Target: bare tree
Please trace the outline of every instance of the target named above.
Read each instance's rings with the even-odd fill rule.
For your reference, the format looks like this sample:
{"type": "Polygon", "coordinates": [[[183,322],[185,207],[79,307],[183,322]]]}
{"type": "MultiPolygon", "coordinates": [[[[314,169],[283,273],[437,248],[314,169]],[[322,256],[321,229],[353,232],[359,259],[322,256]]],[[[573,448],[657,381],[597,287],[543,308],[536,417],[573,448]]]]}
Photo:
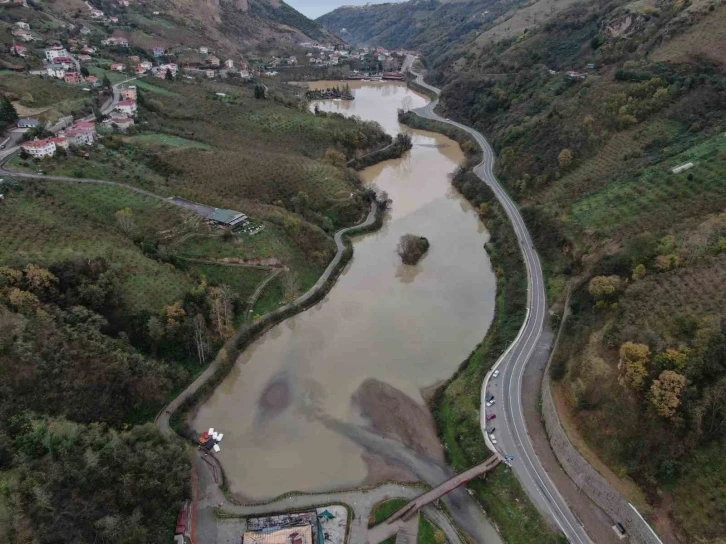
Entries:
{"type": "Polygon", "coordinates": [[[409,96],[405,96],[402,100],[401,104],[401,108],[404,113],[408,113],[412,108],[413,104],[413,99],[409,96]]]}
{"type": "Polygon", "coordinates": [[[200,365],[204,365],[206,362],[206,358],[209,348],[206,323],[204,316],[201,314],[196,314],[193,319],[194,340],[200,365]]]}
{"type": "Polygon", "coordinates": [[[293,302],[297,297],[299,292],[300,286],[299,279],[297,275],[294,271],[290,270],[285,275],[283,279],[283,284],[284,300],[288,303],[293,302]]]}
{"type": "Polygon", "coordinates": [[[220,287],[213,287],[209,289],[208,300],[212,321],[214,322],[217,333],[220,337],[225,338],[230,334],[232,328],[233,306],[233,302],[234,294],[228,286],[224,285],[220,287]]]}
{"type": "Polygon", "coordinates": [[[123,208],[125,209],[118,210],[115,214],[119,225],[125,234],[129,235],[133,228],[133,211],[129,208],[123,208]]]}

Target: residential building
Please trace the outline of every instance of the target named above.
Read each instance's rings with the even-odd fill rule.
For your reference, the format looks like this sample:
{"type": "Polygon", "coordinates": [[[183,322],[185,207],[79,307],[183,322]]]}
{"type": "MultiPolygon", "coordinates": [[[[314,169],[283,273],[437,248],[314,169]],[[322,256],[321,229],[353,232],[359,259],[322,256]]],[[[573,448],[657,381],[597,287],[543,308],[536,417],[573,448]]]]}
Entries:
{"type": "Polygon", "coordinates": [[[137,87],[132,85],[133,86],[124,87],[119,90],[120,96],[122,100],[137,100],[137,87]]]}
{"type": "Polygon", "coordinates": [[[112,16],[108,19],[113,23],[118,23],[119,21],[118,17],[114,16],[112,16]]]}
{"type": "Polygon", "coordinates": [[[84,45],[81,49],[81,53],[88,54],[95,54],[97,50],[94,46],[84,45]]]}
{"type": "Polygon", "coordinates": [[[234,67],[234,61],[231,59],[227,59],[224,64],[226,68],[231,69],[235,68],[234,67]]]}
{"type": "Polygon", "coordinates": [[[209,48],[206,46],[200,46],[198,51],[199,51],[200,54],[209,54],[209,48]]]}
{"type": "Polygon", "coordinates": [[[163,47],[154,47],[152,51],[153,51],[153,53],[154,57],[158,58],[164,56],[166,53],[166,49],[163,47]]]}
{"type": "Polygon", "coordinates": [[[46,67],[46,73],[49,77],[53,77],[59,79],[63,79],[65,76],[67,71],[65,66],[60,64],[48,64],[46,67]]]}
{"type": "Polygon", "coordinates": [[[49,138],[48,141],[54,143],[57,148],[59,147],[64,149],[68,149],[70,144],[69,139],[64,136],[55,136],[57,137],[49,138]]]}
{"type": "Polygon", "coordinates": [[[247,69],[241,69],[239,72],[239,76],[244,79],[250,79],[251,77],[250,71],[247,69]]]}
{"type": "Polygon", "coordinates": [[[72,145],[80,146],[83,145],[93,145],[96,135],[95,123],[91,122],[78,122],[65,130],[64,132],[59,134],[59,136],[65,136],[72,145]]]}
{"type": "Polygon", "coordinates": [[[289,56],[287,59],[287,63],[291,65],[296,65],[298,61],[296,56],[289,56]]]}
{"type": "Polygon", "coordinates": [[[56,144],[46,138],[41,140],[37,139],[22,143],[20,148],[30,155],[37,158],[41,158],[54,155],[56,150],[56,144]]]}
{"type": "Polygon", "coordinates": [[[22,40],[26,42],[34,40],[33,39],[33,38],[29,31],[21,28],[15,28],[17,29],[13,29],[12,34],[13,36],[22,40]]]}
{"type": "Polygon", "coordinates": [[[216,71],[211,69],[206,69],[205,72],[206,76],[211,79],[212,77],[213,79],[216,75],[216,71]]]}
{"type": "Polygon", "coordinates": [[[32,118],[22,118],[18,120],[17,125],[18,128],[36,128],[42,126],[39,120],[32,118]]]}
{"type": "Polygon", "coordinates": [[[81,62],[88,62],[93,60],[93,58],[89,55],[85,54],[81,54],[79,55],[78,56],[78,60],[81,62]]]}
{"type": "Polygon", "coordinates": [[[78,84],[83,82],[81,75],[77,72],[67,72],[64,77],[63,80],[64,78],[65,83],[72,84],[78,84]]]}
{"type": "Polygon", "coordinates": [[[110,70],[114,71],[123,72],[125,68],[125,65],[121,63],[115,63],[110,65],[110,70]]]}
{"type": "Polygon", "coordinates": [[[206,60],[207,63],[213,66],[220,66],[221,62],[219,58],[213,55],[210,55],[206,60]]]}
{"type": "Polygon", "coordinates": [[[94,87],[98,87],[100,84],[99,78],[96,76],[90,75],[86,77],[86,82],[94,87]]]}
{"type": "Polygon", "coordinates": [[[68,58],[71,56],[66,49],[61,45],[55,45],[50,47],[45,50],[45,57],[49,62],[53,62],[57,57],[68,58]]]}
{"type": "Polygon", "coordinates": [[[121,114],[112,114],[109,118],[103,121],[102,125],[108,128],[113,128],[115,127],[122,131],[126,131],[129,127],[135,125],[134,119],[121,114]]]}
{"type": "Polygon", "coordinates": [[[176,76],[178,71],[178,65],[174,63],[164,64],[159,66],[154,69],[154,76],[161,78],[165,78],[167,71],[171,72],[172,76],[176,76]]]}
{"type": "Polygon", "coordinates": [[[53,59],[52,64],[59,65],[64,67],[64,69],[69,70],[75,67],[75,64],[72,58],[69,56],[62,57],[57,57],[53,59]]]}
{"type": "Polygon", "coordinates": [[[27,50],[26,46],[17,44],[12,46],[11,45],[10,51],[11,53],[21,57],[25,57],[27,54],[27,50]]]}
{"type": "Polygon", "coordinates": [[[137,64],[141,62],[141,58],[137,55],[132,55],[127,57],[128,62],[137,64]]]}
{"type": "Polygon", "coordinates": [[[27,22],[21,21],[19,21],[15,23],[17,27],[22,28],[20,29],[30,30],[30,26],[27,22]]]}
{"type": "Polygon", "coordinates": [[[112,46],[125,47],[129,48],[129,42],[127,38],[123,37],[113,37],[113,36],[101,41],[105,45],[112,46]]]}
{"type": "Polygon", "coordinates": [[[135,100],[121,100],[116,104],[115,109],[120,112],[133,116],[137,110],[137,105],[135,100]]]}

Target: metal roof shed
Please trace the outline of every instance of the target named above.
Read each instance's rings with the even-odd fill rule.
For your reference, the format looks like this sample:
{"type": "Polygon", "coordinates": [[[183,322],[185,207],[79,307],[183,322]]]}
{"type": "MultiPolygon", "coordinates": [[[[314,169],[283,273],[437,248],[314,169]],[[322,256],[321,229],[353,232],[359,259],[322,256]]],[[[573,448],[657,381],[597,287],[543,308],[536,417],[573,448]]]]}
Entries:
{"type": "Polygon", "coordinates": [[[247,216],[240,212],[234,210],[224,209],[216,209],[207,217],[210,219],[218,223],[233,227],[247,220],[247,216]]]}

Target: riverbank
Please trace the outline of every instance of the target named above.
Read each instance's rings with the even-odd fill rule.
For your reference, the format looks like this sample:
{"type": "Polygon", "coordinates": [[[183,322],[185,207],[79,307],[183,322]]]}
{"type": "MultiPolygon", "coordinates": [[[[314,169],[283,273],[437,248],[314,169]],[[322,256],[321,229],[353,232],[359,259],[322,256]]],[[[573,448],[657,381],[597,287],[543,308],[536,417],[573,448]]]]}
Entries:
{"type": "MultiPolygon", "coordinates": [[[[370,211],[365,220],[359,225],[342,229],[335,234],[337,253],[317,283],[307,292],[293,302],[271,312],[249,325],[245,325],[227,341],[214,360],[200,376],[165,408],[156,418],[155,424],[162,432],[169,434],[172,430],[196,444],[196,432],[188,425],[187,416],[214,391],[234,366],[238,355],[252,342],[276,324],[310,307],[323,298],[332,287],[335,281],[353,255],[353,251],[349,237],[374,231],[382,227],[385,208],[372,201],[370,211]]],[[[222,487],[224,487],[224,477],[222,473],[222,487]]]]}
{"type": "MultiPolygon", "coordinates": [[[[497,276],[496,308],[493,321],[484,339],[462,364],[456,374],[437,390],[430,402],[440,436],[445,446],[447,463],[458,472],[483,461],[490,455],[481,432],[479,418],[481,384],[487,372],[517,335],[525,316],[527,297],[526,272],[515,234],[506,214],[493,191],[468,168],[458,172],[452,181],[455,188],[480,211],[480,215],[491,235],[486,247],[497,276]]],[[[484,479],[472,482],[466,486],[497,527],[504,540],[509,543],[552,542],[564,541],[563,536],[553,531],[539,514],[510,470],[502,465],[484,479]]],[[[468,155],[470,166],[481,161],[481,151],[468,134],[456,128],[439,122],[421,118],[410,112],[400,115],[399,120],[415,128],[442,132],[459,143],[468,155]]]]}

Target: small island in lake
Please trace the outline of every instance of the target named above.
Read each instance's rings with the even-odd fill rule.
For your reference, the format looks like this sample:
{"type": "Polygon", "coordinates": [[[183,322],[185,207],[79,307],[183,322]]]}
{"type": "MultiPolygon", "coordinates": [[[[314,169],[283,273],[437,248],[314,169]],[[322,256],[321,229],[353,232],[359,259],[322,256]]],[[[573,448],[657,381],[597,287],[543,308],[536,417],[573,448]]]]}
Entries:
{"type": "Polygon", "coordinates": [[[350,88],[347,84],[341,88],[336,86],[336,87],[325,89],[311,89],[306,91],[306,99],[311,100],[341,99],[346,100],[355,100],[350,88]]]}
{"type": "Polygon", "coordinates": [[[420,260],[430,247],[429,241],[424,237],[417,236],[412,234],[407,234],[402,236],[397,247],[397,252],[404,264],[414,265],[420,260]]]}

